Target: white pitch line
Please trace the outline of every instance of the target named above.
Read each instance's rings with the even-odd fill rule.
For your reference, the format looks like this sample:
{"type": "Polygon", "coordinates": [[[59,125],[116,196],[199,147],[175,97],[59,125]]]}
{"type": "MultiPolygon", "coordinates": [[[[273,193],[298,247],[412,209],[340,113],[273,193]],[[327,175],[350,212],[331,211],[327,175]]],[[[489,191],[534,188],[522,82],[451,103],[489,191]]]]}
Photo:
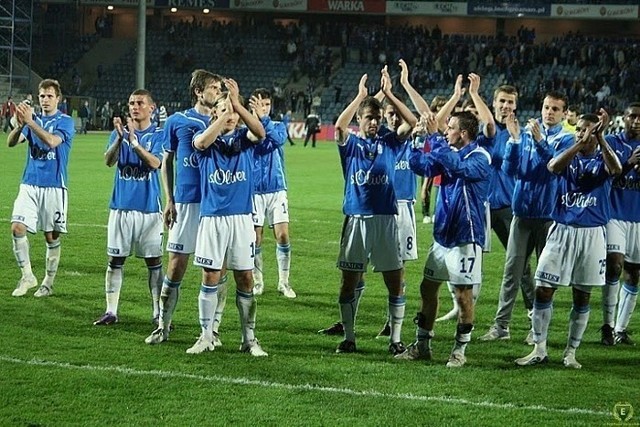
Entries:
{"type": "Polygon", "coordinates": [[[243,378],[224,377],[215,375],[209,376],[177,372],[154,370],[140,370],[118,366],[75,365],[70,363],[50,361],[35,359],[27,360],[15,358],[0,354],[0,361],[18,364],[95,372],[108,372],[134,376],[151,376],[161,378],[189,379],[198,381],[250,386],[257,386],[276,389],[319,392],[323,393],[349,395],[359,397],[406,400],[411,401],[433,402],[456,405],[466,405],[496,409],[501,409],[525,411],[540,411],[564,414],[574,414],[607,417],[612,417],[611,412],[599,411],[581,408],[556,408],[539,405],[529,405],[521,406],[513,404],[497,403],[486,401],[474,401],[458,398],[431,396],[426,396],[411,394],[396,394],[381,392],[374,390],[366,390],[362,391],[345,388],[328,387],[309,384],[289,384],[243,378]]]}

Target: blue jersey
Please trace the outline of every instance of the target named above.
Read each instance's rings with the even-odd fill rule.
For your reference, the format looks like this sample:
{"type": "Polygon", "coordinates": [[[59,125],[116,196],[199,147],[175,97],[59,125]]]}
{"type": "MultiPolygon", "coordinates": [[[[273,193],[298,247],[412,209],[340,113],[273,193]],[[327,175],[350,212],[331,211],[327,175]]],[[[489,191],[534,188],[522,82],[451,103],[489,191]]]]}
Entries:
{"type": "Polygon", "coordinates": [[[260,120],[266,132],[266,138],[254,149],[254,186],[255,194],[261,194],[272,193],[287,189],[285,176],[284,155],[283,146],[287,138],[286,127],[282,122],[274,122],[267,115],[260,120]]]}
{"type": "Polygon", "coordinates": [[[59,137],[63,140],[57,147],[51,148],[40,140],[36,134],[27,126],[21,131],[27,141],[29,146],[26,164],[21,183],[35,186],[63,188],[67,188],[67,168],[72,142],[75,132],[73,119],[67,115],[58,111],[50,116],[37,115],[34,119],[36,123],[46,131],[59,137]]]}
{"type": "MultiPolygon", "coordinates": [[[[253,159],[254,143],[248,139],[248,127],[236,129],[225,135],[220,135],[205,151],[196,151],[200,172],[200,185],[202,196],[200,207],[200,216],[223,216],[249,214],[253,212],[253,159]]],[[[193,135],[195,139],[202,131],[193,135]]]]}
{"type": "Polygon", "coordinates": [[[397,215],[397,201],[394,190],[394,178],[396,155],[396,147],[400,144],[397,140],[395,133],[389,132],[382,136],[377,135],[372,139],[364,139],[350,132],[345,145],[338,145],[345,182],[343,209],[344,215],[397,215]]]}
{"type": "MultiPolygon", "coordinates": [[[[150,168],[143,163],[141,159],[128,142],[128,133],[124,134],[124,139],[121,144],[119,153],[114,181],[114,186],[110,205],[111,209],[139,211],[145,213],[154,213],[161,212],[159,170],[150,168]]],[[[140,145],[160,160],[162,160],[162,145],[163,135],[161,129],[152,124],[144,130],[134,130],[140,145]]],[[[110,136],[108,147],[112,146],[119,137],[115,129],[110,136]]]]}
{"type": "Polygon", "coordinates": [[[505,126],[496,122],[496,134],[494,138],[478,138],[478,144],[489,152],[492,160],[491,164],[492,168],[489,198],[490,209],[500,209],[511,206],[515,183],[514,177],[507,174],[502,170],[502,165],[507,141],[509,138],[509,133],[505,126]]]}
{"type": "Polygon", "coordinates": [[[417,188],[416,176],[410,168],[409,163],[409,159],[411,152],[411,143],[406,142],[398,146],[396,153],[394,184],[394,191],[398,200],[405,200],[414,201],[417,188]]]}
{"type": "Polygon", "coordinates": [[[488,200],[491,168],[491,157],[487,151],[474,142],[458,151],[444,145],[442,136],[437,134],[429,138],[433,150],[427,154],[418,149],[414,149],[411,154],[410,163],[411,169],[417,174],[430,177],[441,175],[441,183],[435,212],[434,231],[434,239],[441,245],[449,248],[464,244],[475,243],[484,247],[485,239],[486,214],[485,204],[488,200]]]}
{"type": "MultiPolygon", "coordinates": [[[[394,189],[397,200],[402,200],[415,201],[415,197],[417,186],[415,174],[411,170],[409,166],[409,159],[412,144],[408,142],[400,143],[395,146],[396,155],[395,168],[394,166],[395,174],[393,184],[394,189]]],[[[393,131],[383,125],[380,128],[378,134],[383,135],[393,131]]],[[[422,138],[416,143],[424,145],[424,138],[422,138]]]]}
{"type": "Polygon", "coordinates": [[[576,155],[568,166],[559,175],[558,192],[556,196],[555,207],[553,215],[553,220],[559,223],[580,227],[594,227],[604,225],[610,220],[611,214],[610,191],[611,193],[612,178],[606,170],[602,154],[598,151],[592,155],[586,156],[576,155]]]}
{"type": "Polygon", "coordinates": [[[194,134],[205,129],[209,123],[210,117],[199,113],[192,108],[183,112],[175,113],[168,118],[164,126],[164,136],[163,147],[165,151],[175,153],[176,164],[174,197],[176,203],[199,203],[201,198],[200,187],[200,175],[196,155],[192,143],[194,134]]]}
{"type": "Polygon", "coordinates": [[[605,139],[618,156],[623,166],[623,170],[621,174],[613,179],[611,194],[611,218],[631,222],[640,222],[640,173],[627,163],[628,158],[637,147],[640,146],[640,140],[629,140],[628,136],[624,132],[616,135],[607,135],[605,139]]]}
{"type": "Polygon", "coordinates": [[[502,167],[503,172],[510,176],[515,177],[515,182],[512,206],[513,214],[523,218],[551,219],[557,192],[557,176],[547,169],[548,162],[556,155],[573,145],[575,141],[574,134],[564,131],[561,123],[551,128],[547,129],[541,126],[543,139],[540,143],[536,143],[530,132],[522,132],[520,141],[516,142],[511,139],[507,142],[502,167]]]}

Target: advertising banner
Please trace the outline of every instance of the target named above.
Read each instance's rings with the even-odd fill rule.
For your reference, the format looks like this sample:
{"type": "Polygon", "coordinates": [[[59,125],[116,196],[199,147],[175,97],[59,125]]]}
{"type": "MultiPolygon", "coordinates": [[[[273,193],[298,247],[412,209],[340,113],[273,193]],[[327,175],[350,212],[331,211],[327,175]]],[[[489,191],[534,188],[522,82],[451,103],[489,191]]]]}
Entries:
{"type": "Polygon", "coordinates": [[[467,16],[467,4],[463,2],[433,2],[411,1],[386,1],[386,13],[392,15],[415,15],[438,16],[467,16]]]}
{"type": "Polygon", "coordinates": [[[551,18],[570,18],[574,19],[578,18],[593,19],[620,19],[631,20],[638,19],[639,9],[638,5],[587,5],[565,4],[551,4],[551,18]]]}
{"type": "Polygon", "coordinates": [[[381,14],[385,13],[386,7],[385,0],[308,0],[308,11],[313,12],[351,13],[360,13],[381,14]]]}
{"type": "Polygon", "coordinates": [[[507,2],[498,3],[490,2],[486,2],[482,0],[469,0],[467,4],[467,13],[471,16],[504,16],[527,17],[550,17],[550,3],[532,5],[527,3],[507,2]]]}
{"type": "Polygon", "coordinates": [[[155,7],[166,7],[189,8],[194,8],[201,9],[205,8],[214,9],[221,9],[229,7],[229,0],[155,0],[155,7]]]}
{"type": "Polygon", "coordinates": [[[298,11],[302,12],[307,10],[307,0],[231,0],[230,5],[231,9],[257,10],[274,11],[298,11]]]}

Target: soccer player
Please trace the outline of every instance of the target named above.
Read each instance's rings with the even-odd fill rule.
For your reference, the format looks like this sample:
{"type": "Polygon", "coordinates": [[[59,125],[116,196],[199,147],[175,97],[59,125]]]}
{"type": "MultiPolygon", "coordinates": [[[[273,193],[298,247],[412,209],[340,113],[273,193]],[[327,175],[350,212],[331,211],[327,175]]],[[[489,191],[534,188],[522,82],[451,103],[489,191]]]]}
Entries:
{"type": "MultiPolygon", "coordinates": [[[[506,127],[510,136],[507,142],[501,171],[516,178],[512,206],[514,215],[510,226],[502,284],[500,290],[499,303],[494,322],[488,332],[479,338],[484,341],[505,340],[510,339],[509,325],[526,263],[535,249],[538,259],[545,245],[549,228],[552,222],[551,216],[557,189],[557,177],[547,169],[547,164],[553,157],[574,144],[575,140],[574,134],[564,130],[562,123],[567,107],[567,97],[562,93],[551,91],[544,96],[540,120],[529,119],[526,132],[522,132],[514,112],[506,119],[506,127]]],[[[533,345],[533,335],[531,331],[525,341],[529,344],[533,345]]],[[[534,293],[531,288],[527,293],[534,293]]]]}
{"type": "Polygon", "coordinates": [[[337,267],[342,271],[342,282],[339,298],[341,321],[344,327],[344,339],[336,349],[336,353],[352,353],[356,351],[355,333],[354,329],[357,309],[356,289],[370,261],[375,271],[381,271],[389,294],[388,312],[391,319],[391,325],[389,350],[393,355],[405,350],[401,340],[401,330],[406,303],[402,281],[402,263],[401,252],[398,242],[397,201],[393,186],[397,147],[408,137],[416,120],[407,107],[399,101],[391,91],[391,82],[385,66],[382,75],[382,89],[385,96],[395,107],[405,122],[396,132],[379,133],[382,116],[382,106],[376,98],[367,96],[366,74],[361,77],[357,95],[339,116],[336,125],[336,141],[338,145],[345,182],[345,191],[343,211],[346,216],[343,228],[337,267]],[[359,134],[349,132],[348,126],[355,114],[359,125],[359,134]]]}
{"type": "MultiPolygon", "coordinates": [[[[158,327],[144,340],[148,344],[158,344],[168,339],[172,319],[179,297],[181,283],[187,268],[189,257],[194,252],[200,212],[200,174],[195,152],[192,143],[194,134],[208,126],[213,103],[222,90],[222,77],[202,69],[193,71],[190,83],[190,89],[193,107],[182,112],[176,113],[169,117],[164,127],[164,154],[161,174],[166,203],[163,216],[165,224],[169,231],[166,249],[169,253],[168,264],[162,287],[160,298],[160,313],[158,327]]],[[[213,325],[214,336],[220,345],[218,329],[226,299],[225,273],[218,286],[219,297],[213,325]]]]}
{"type": "Polygon", "coordinates": [[[605,139],[617,153],[623,153],[623,158],[627,159],[623,165],[622,173],[613,182],[611,193],[611,201],[612,207],[611,220],[607,225],[607,260],[606,285],[603,289],[603,303],[604,323],[601,329],[602,335],[602,344],[609,345],[616,343],[634,344],[626,330],[637,300],[640,271],[640,195],[637,191],[640,187],[640,172],[638,164],[640,163],[640,102],[635,102],[628,105],[623,116],[624,132],[616,135],[607,135],[605,139]],[[618,312],[614,327],[614,317],[619,287],[619,294],[618,312]],[[623,272],[623,285],[619,286],[619,279],[623,272]]]}
{"type": "MultiPolygon", "coordinates": [[[[399,144],[396,149],[395,174],[393,185],[398,205],[398,241],[401,248],[401,256],[403,262],[417,259],[417,238],[414,207],[416,190],[416,176],[410,169],[408,163],[411,146],[410,144],[399,144]]],[[[404,121],[398,110],[394,105],[384,98],[384,93],[380,90],[374,97],[382,102],[386,126],[381,125],[377,134],[384,135],[390,132],[406,132],[406,129],[401,129],[404,121]]],[[[430,112],[428,105],[408,81],[408,67],[404,61],[400,59],[401,75],[401,83],[409,96],[418,112],[430,112]]],[[[317,332],[328,335],[340,335],[344,333],[344,325],[340,322],[336,322],[330,327],[323,329],[317,332]]],[[[357,308],[365,288],[365,278],[364,272],[355,290],[356,306],[357,308]]],[[[386,338],[391,336],[391,323],[387,313],[387,320],[376,338],[386,338]]],[[[404,266],[401,277],[404,285],[404,266]]]]}
{"type": "Polygon", "coordinates": [[[536,284],[533,315],[534,349],[530,354],[515,361],[520,366],[534,365],[547,362],[547,335],[553,309],[553,297],[557,287],[571,285],[573,295],[573,305],[570,313],[568,341],[563,356],[564,367],[579,369],[582,365],[576,361],[575,354],[586,328],[590,312],[589,299],[593,287],[602,287],[605,283],[606,251],[606,225],[610,218],[611,205],[609,201],[612,177],[622,171],[620,160],[604,139],[603,133],[608,121],[608,114],[601,108],[601,117],[591,114],[582,115],[576,126],[576,143],[552,159],[548,164],[548,169],[559,176],[558,190],[556,194],[552,225],[535,274],[536,284]]]}
{"type": "Polygon", "coordinates": [[[563,129],[567,132],[575,134],[577,121],[580,114],[579,106],[575,105],[569,105],[567,108],[564,122],[563,123],[563,129]]]}
{"type": "MultiPolygon", "coordinates": [[[[496,127],[494,118],[489,108],[481,97],[479,93],[480,84],[481,80],[479,75],[472,73],[468,75],[470,100],[467,103],[467,111],[470,111],[479,121],[479,132],[477,138],[477,143],[483,147],[492,146],[496,132],[496,127]]],[[[447,120],[450,116],[457,108],[464,93],[462,85],[463,81],[463,76],[459,74],[454,85],[454,92],[447,102],[438,110],[436,117],[438,123],[438,127],[441,132],[446,131],[447,120]]],[[[453,304],[452,309],[442,316],[437,318],[436,322],[452,320],[458,318],[459,310],[455,288],[449,281],[447,285],[453,304]]],[[[473,287],[473,299],[474,305],[478,298],[481,290],[481,282],[473,287]]],[[[485,250],[488,251],[490,241],[487,241],[485,250]]]]}
{"type": "Polygon", "coordinates": [[[254,174],[255,212],[253,219],[256,233],[255,266],[253,271],[254,287],[254,295],[261,295],[264,291],[262,245],[265,219],[273,230],[276,241],[276,257],[278,268],[278,283],[277,290],[287,298],[296,298],[296,292],[290,287],[289,276],[291,260],[291,250],[289,236],[289,212],[283,148],[287,138],[287,131],[284,123],[272,121],[269,116],[271,109],[271,94],[267,89],[259,88],[252,93],[253,103],[261,103],[264,115],[259,118],[265,127],[266,139],[254,149],[254,174]]]}
{"type": "MultiPolygon", "coordinates": [[[[515,111],[517,107],[518,93],[515,87],[508,85],[500,85],[494,92],[493,106],[495,123],[497,127],[495,137],[489,145],[481,141],[481,145],[489,151],[492,157],[491,187],[489,198],[491,227],[495,232],[504,248],[507,248],[513,213],[511,209],[515,184],[515,177],[504,172],[502,166],[507,141],[510,135],[506,126],[507,120],[515,111]]],[[[525,268],[522,281],[519,285],[523,296],[525,308],[531,312],[533,305],[533,291],[534,287],[531,275],[529,259],[525,263],[525,268]]]]}
{"type": "MultiPolygon", "coordinates": [[[[213,351],[215,347],[212,325],[218,297],[218,286],[225,260],[229,269],[233,269],[236,286],[236,305],[239,311],[242,336],[240,351],[247,352],[256,357],[266,356],[254,334],[256,310],[252,272],[254,267],[255,233],[252,220],[254,179],[253,172],[253,152],[255,145],[265,137],[264,125],[241,104],[237,82],[225,78],[224,83],[229,92],[218,96],[213,107],[213,119],[205,130],[194,135],[193,145],[196,150],[200,173],[200,189],[201,193],[200,216],[194,264],[202,268],[202,281],[198,301],[201,334],[195,344],[186,351],[190,354],[197,354],[207,351],[213,351]],[[245,123],[246,127],[236,127],[240,119],[245,123]]],[[[263,117],[262,104],[250,101],[250,107],[263,117]]]]}
{"type": "Polygon", "coordinates": [[[111,133],[105,157],[106,166],[116,166],[107,231],[107,251],[109,258],[105,279],[106,311],[104,315],[95,321],[93,325],[111,325],[118,322],[118,308],[120,293],[123,282],[123,268],[127,257],[131,255],[144,259],[148,269],[148,284],[152,300],[153,313],[152,318],[155,323],[159,315],[159,301],[162,284],[162,240],[163,228],[158,170],[162,162],[162,130],[151,123],[151,114],[155,106],[151,93],[144,89],[138,89],[131,93],[128,101],[129,111],[125,127],[120,118],[113,118],[114,129],[111,133]]]}
{"type": "Polygon", "coordinates": [[[428,133],[432,148],[431,153],[425,153],[418,149],[414,149],[410,159],[410,166],[415,173],[426,176],[443,175],[437,204],[434,226],[434,242],[429,249],[420,290],[421,296],[421,308],[415,320],[417,327],[417,340],[395,358],[410,360],[431,359],[431,341],[434,336],[433,330],[438,308],[438,293],[441,282],[447,280],[455,287],[457,301],[460,308],[455,337],[455,343],[446,366],[453,368],[462,367],[466,362],[465,349],[471,338],[474,317],[473,288],[481,282],[481,267],[486,225],[485,204],[488,197],[491,160],[489,153],[477,144],[476,139],[479,129],[479,122],[471,112],[455,112],[448,120],[444,138],[438,132],[438,123],[435,115],[422,115],[421,124],[428,133]]]}
{"type": "Polygon", "coordinates": [[[29,146],[25,168],[17,197],[14,203],[11,222],[11,229],[13,237],[13,251],[22,275],[12,295],[23,296],[30,289],[36,286],[38,282],[32,271],[27,233],[35,233],[39,230],[43,231],[47,247],[46,254],[46,275],[34,296],[45,297],[52,294],[54,281],[60,258],[60,233],[67,233],[67,167],[73,138],[75,133],[73,119],[57,110],[61,97],[60,84],[55,80],[43,79],[37,88],[42,114],[35,115],[31,105],[23,102],[16,106],[15,117],[18,125],[11,130],[7,138],[8,147],[13,147],[26,141],[29,146]]]}

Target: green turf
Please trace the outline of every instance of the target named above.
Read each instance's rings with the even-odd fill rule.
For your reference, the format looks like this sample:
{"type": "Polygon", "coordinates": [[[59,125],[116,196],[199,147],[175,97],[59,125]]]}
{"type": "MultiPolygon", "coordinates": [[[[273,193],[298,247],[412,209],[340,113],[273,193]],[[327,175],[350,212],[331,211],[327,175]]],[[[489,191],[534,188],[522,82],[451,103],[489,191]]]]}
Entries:
{"type": "MultiPolygon", "coordinates": [[[[91,322],[104,312],[104,273],[106,265],[106,226],[113,173],[102,160],[107,134],[76,136],[70,162],[69,234],[63,238],[62,255],[54,296],[47,299],[9,296],[20,276],[11,249],[9,218],[24,164],[25,147],[3,148],[0,161],[4,184],[0,192],[0,225],[6,228],[1,235],[0,300],[0,425],[345,425],[598,425],[617,424],[612,412],[617,402],[628,402],[640,412],[638,363],[640,347],[602,347],[599,343],[600,293],[593,294],[591,322],[577,356],[584,368],[580,371],[564,369],[560,360],[565,343],[570,302],[568,289],[558,291],[549,342],[551,362],[546,366],[527,369],[517,368],[512,361],[531,351],[522,341],[527,333],[526,313],[520,301],[515,308],[511,342],[483,343],[474,340],[489,328],[495,311],[505,254],[496,238],[493,242],[494,252],[484,258],[484,285],[478,306],[474,339],[467,349],[468,365],[458,371],[444,368],[453,341],[454,323],[437,324],[433,363],[396,362],[388,355],[385,342],[373,339],[385,320],[386,296],[380,275],[369,273],[357,323],[359,354],[335,355],[336,338],[317,335],[317,330],[338,320],[337,297],[340,275],[335,267],[341,223],[342,181],[337,151],[332,143],[320,143],[318,147],[286,146],[291,222],[292,261],[291,282],[299,298],[289,301],[276,293],[275,246],[272,236],[265,236],[264,250],[266,291],[259,299],[257,335],[270,357],[257,359],[238,352],[240,326],[232,292],[221,329],[224,346],[202,356],[184,354],[199,334],[197,310],[198,270],[192,266],[186,275],[170,341],[154,347],[143,344],[152,327],[145,268],[140,260],[128,259],[120,307],[120,323],[111,327],[94,327],[91,322]]],[[[431,241],[431,225],[418,224],[420,261],[407,264],[407,313],[403,337],[408,344],[416,333],[411,320],[419,305],[418,286],[426,250],[431,241]]],[[[45,247],[41,235],[30,237],[33,268],[39,278],[43,276],[45,247]]],[[[450,299],[444,287],[441,291],[441,311],[450,309],[450,299]]],[[[629,329],[638,329],[638,316],[634,318],[629,329]]]]}

